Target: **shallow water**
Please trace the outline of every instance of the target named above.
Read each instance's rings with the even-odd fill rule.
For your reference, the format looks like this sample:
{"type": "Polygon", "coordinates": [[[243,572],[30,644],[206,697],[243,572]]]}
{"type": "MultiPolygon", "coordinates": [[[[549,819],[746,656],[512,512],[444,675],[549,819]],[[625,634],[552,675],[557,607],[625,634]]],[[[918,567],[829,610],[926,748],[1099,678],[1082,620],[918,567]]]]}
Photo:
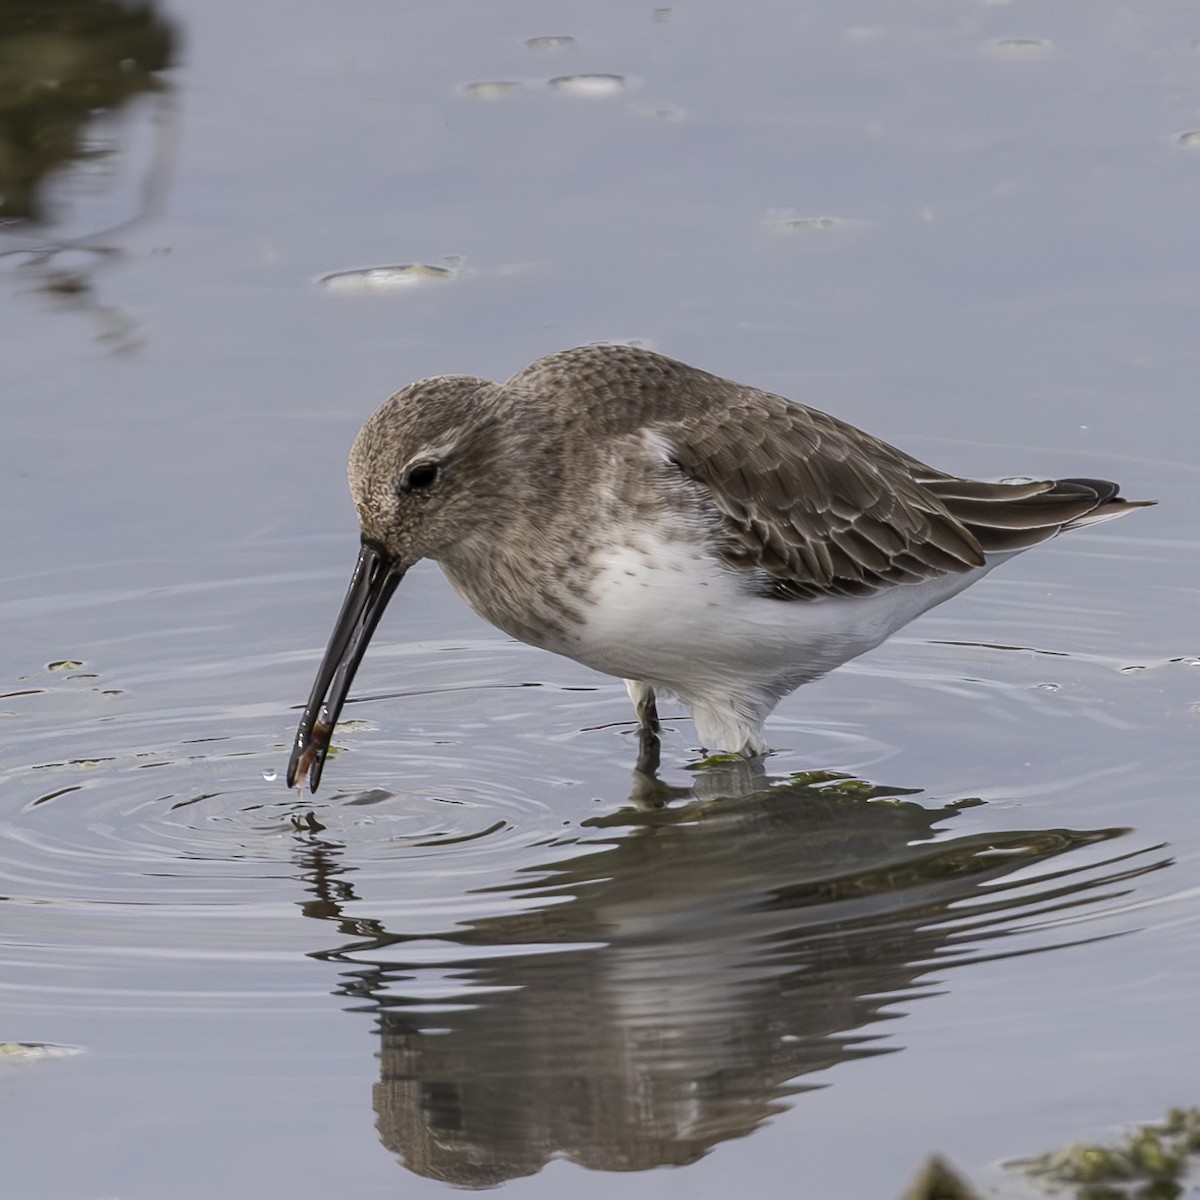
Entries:
{"type": "Polygon", "coordinates": [[[615,1170],[631,1196],[894,1196],[930,1150],[1016,1195],[997,1163],[1196,1101],[1200,832],[1194,803],[1200,684],[1194,217],[1200,198],[1200,155],[1179,135],[1200,124],[1195,28],[1185,11],[1076,2],[1042,12],[1019,5],[681,6],[508,4],[431,8],[175,5],[181,63],[101,129],[109,167],[55,177],[53,224],[0,226],[4,436],[0,453],[0,1043],[44,1043],[80,1054],[0,1056],[5,1183],[23,1197],[431,1195],[453,1185],[606,1196],[615,1170]],[[668,706],[661,809],[642,808],[632,716],[621,684],[505,639],[462,607],[431,563],[407,578],[367,657],[316,797],[282,787],[287,750],[356,550],[343,458],[358,423],[390,390],[429,372],[506,376],[545,351],[603,338],[628,339],[837,412],[940,466],[973,474],[1109,475],[1160,506],[1032,552],[778,709],[764,770],[695,769],[692,725],[668,706]]]}

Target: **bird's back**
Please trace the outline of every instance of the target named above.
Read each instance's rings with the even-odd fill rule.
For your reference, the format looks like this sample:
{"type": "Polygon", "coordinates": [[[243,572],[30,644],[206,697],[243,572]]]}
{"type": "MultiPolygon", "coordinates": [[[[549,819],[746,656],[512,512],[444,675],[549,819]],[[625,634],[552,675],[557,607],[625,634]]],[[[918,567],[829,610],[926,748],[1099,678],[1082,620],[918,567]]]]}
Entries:
{"type": "Polygon", "coordinates": [[[744,574],[757,593],[781,600],[809,600],[834,595],[864,595],[894,586],[978,570],[991,558],[1010,555],[1071,529],[1109,519],[1148,502],[1125,501],[1114,482],[1091,479],[976,481],[941,472],[837,418],[773,394],[726,380],[645,349],[593,344],[545,357],[511,378],[504,390],[538,397],[556,407],[563,420],[603,444],[645,430],[662,443],[669,464],[698,485],[712,505],[714,550],[729,567],[744,574]]]}

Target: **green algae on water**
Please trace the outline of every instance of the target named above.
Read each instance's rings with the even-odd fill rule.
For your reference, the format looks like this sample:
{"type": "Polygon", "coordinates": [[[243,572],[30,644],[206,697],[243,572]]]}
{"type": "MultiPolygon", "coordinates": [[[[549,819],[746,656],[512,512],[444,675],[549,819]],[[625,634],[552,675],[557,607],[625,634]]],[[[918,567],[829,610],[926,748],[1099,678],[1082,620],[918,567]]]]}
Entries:
{"type": "Polygon", "coordinates": [[[1113,1146],[1075,1144],[1034,1158],[1015,1161],[1009,1165],[1053,1186],[1075,1186],[1074,1200],[1171,1200],[1183,1194],[1182,1181],[1200,1150],[1200,1108],[1170,1109],[1163,1123],[1135,1127],[1113,1146]]]}

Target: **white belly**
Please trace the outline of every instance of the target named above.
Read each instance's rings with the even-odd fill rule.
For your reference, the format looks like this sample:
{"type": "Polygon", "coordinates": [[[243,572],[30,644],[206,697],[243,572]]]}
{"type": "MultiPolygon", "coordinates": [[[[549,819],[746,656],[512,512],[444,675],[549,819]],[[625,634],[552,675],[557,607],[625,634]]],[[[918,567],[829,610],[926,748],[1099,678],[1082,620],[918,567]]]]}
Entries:
{"type": "MultiPolygon", "coordinates": [[[[736,574],[705,553],[695,541],[644,537],[638,545],[598,551],[594,561],[599,568],[584,626],[573,631],[571,645],[554,648],[598,670],[672,692],[692,708],[703,741],[712,748],[742,749],[733,743],[748,728],[754,731],[782,696],[868,650],[921,613],[973,583],[990,568],[887,589],[866,597],[834,597],[818,600],[775,600],[748,594],[736,574]]],[[[745,743],[755,749],[753,735],[745,743]]]]}

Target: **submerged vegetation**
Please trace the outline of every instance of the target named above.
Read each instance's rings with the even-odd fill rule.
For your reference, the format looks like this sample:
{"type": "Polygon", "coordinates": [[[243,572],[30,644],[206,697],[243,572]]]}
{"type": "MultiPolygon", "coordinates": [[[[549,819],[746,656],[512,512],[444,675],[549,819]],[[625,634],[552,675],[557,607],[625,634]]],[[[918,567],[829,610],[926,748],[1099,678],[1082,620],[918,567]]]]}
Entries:
{"type": "Polygon", "coordinates": [[[1074,1187],[1073,1200],[1173,1200],[1184,1195],[1185,1178],[1200,1150],[1200,1108],[1170,1109],[1163,1123],[1135,1127],[1113,1146],[1073,1145],[1060,1150],[1010,1164],[1033,1178],[1051,1185],[1074,1187]]]}
{"type": "MultiPolygon", "coordinates": [[[[1011,1170],[1021,1172],[1039,1193],[1071,1200],[1179,1200],[1186,1195],[1200,1195],[1200,1187],[1188,1186],[1187,1175],[1195,1168],[1200,1149],[1200,1108],[1170,1109],[1162,1123],[1134,1126],[1112,1145],[1075,1144],[1031,1158],[1015,1160],[1005,1165],[1011,1170]]],[[[908,1190],[903,1193],[903,1200],[980,1200],[981,1193],[975,1191],[942,1159],[933,1155],[923,1166],[908,1190]]],[[[1002,1186],[986,1188],[986,1195],[1003,1197],[1015,1194],[1002,1186]]],[[[1020,1195],[1032,1195],[1023,1185],[1020,1195]]]]}

